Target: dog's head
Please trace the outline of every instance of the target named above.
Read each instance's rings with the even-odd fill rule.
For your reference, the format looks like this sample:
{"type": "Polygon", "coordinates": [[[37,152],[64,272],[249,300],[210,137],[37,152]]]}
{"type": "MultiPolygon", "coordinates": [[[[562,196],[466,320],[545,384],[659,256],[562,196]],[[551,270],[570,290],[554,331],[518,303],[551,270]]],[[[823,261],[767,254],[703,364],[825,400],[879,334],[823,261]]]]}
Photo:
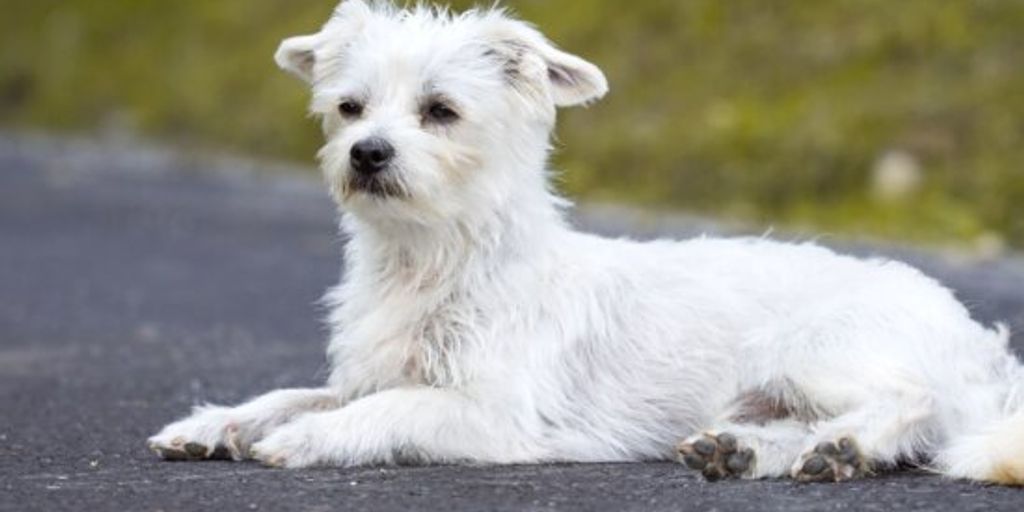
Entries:
{"type": "Polygon", "coordinates": [[[427,222],[471,215],[482,207],[513,201],[518,187],[545,187],[544,166],[557,107],[586,104],[602,97],[608,89],[605,77],[595,65],[557,49],[529,24],[510,18],[502,9],[474,10],[459,15],[425,7],[399,9],[388,3],[344,0],[319,33],[285,39],[275,57],[278,65],[312,85],[312,112],[321,119],[327,142],[318,155],[333,196],[344,209],[366,218],[427,222]]]}

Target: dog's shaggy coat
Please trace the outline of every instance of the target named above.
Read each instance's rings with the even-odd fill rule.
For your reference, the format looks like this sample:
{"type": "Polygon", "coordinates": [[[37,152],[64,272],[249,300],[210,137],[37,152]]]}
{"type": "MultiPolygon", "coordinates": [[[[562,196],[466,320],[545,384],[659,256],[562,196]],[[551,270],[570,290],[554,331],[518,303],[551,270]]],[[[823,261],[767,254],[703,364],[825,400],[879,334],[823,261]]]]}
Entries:
{"type": "Polygon", "coordinates": [[[278,467],[453,462],[631,461],[679,457],[709,478],[789,476],[802,480],[842,480],[902,462],[925,464],[951,476],[1012,484],[1024,484],[1024,370],[1007,348],[1008,332],[980,326],[946,288],[903,263],[842,257],[812,244],[784,244],[761,239],[701,239],[644,243],[601,238],[574,231],[563,219],[567,203],[551,191],[546,163],[556,107],[591,103],[607,93],[606,78],[596,66],[555,48],[538,31],[495,8],[456,15],[437,9],[346,0],[319,33],[285,40],[276,57],[278,64],[312,85],[312,112],[321,118],[327,141],[319,156],[328,186],[344,213],[346,277],[326,296],[330,308],[330,383],[322,389],[278,390],[236,407],[203,406],[150,439],[150,446],[167,458],[250,457],[278,467]]]}

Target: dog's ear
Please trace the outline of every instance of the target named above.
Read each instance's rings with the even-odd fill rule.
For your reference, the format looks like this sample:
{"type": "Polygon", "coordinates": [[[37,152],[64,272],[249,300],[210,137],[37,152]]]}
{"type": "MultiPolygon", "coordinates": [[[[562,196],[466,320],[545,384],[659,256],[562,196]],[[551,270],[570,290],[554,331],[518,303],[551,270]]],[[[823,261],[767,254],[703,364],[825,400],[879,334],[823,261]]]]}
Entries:
{"type": "Polygon", "coordinates": [[[316,61],[316,55],[315,51],[320,39],[320,33],[310,35],[298,36],[285,39],[280,45],[274,57],[276,62],[280,68],[298,77],[308,83],[313,82],[313,72],[316,61]]]}
{"type": "Polygon", "coordinates": [[[539,59],[543,66],[543,76],[539,78],[548,82],[555,105],[562,107],[584,105],[597,101],[607,93],[609,88],[606,77],[597,66],[577,56],[562,51],[549,41],[537,30],[527,23],[502,16],[491,29],[491,37],[497,53],[506,59],[505,70],[512,80],[521,79],[529,58],[539,59]]]}
{"type": "Polygon", "coordinates": [[[281,43],[274,57],[278,66],[308,83],[313,83],[314,71],[318,58],[318,51],[330,42],[339,42],[347,36],[355,35],[365,24],[374,11],[374,7],[363,0],[342,0],[329,20],[319,33],[288,38],[281,43]]]}

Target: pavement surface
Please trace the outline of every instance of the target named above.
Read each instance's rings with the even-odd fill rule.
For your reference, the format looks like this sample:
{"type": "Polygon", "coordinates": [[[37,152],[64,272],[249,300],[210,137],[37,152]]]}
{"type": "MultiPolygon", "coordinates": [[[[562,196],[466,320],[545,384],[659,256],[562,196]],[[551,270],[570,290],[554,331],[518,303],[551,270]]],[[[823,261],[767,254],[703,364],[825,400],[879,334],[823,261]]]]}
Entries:
{"type": "MultiPolygon", "coordinates": [[[[334,210],[317,182],[300,173],[268,172],[250,162],[204,157],[122,143],[98,143],[0,133],[0,510],[430,510],[985,510],[1024,510],[1024,490],[955,482],[909,470],[842,485],[800,485],[785,481],[706,483],[674,463],[557,465],[500,467],[413,467],[286,471],[265,469],[253,463],[170,463],[160,461],[143,446],[147,436],[201,401],[232,403],[274,388],[318,384],[325,376],[324,337],[317,300],[340,273],[334,210]]],[[[859,253],[898,254],[948,281],[983,321],[999,319],[1024,328],[1024,262],[1014,257],[976,263],[911,250],[852,244],[859,253]]],[[[585,209],[576,222],[585,228],[610,233],[686,235],[708,227],[685,218],[641,217],[619,209],[585,209]]]]}

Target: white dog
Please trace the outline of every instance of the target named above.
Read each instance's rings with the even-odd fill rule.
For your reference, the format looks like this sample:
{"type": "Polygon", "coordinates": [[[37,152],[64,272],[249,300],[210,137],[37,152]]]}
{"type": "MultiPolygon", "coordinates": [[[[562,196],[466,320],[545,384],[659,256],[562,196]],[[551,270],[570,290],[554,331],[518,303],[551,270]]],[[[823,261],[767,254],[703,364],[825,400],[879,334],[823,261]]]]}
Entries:
{"type": "Polygon", "coordinates": [[[847,258],[811,244],[791,245],[756,239],[637,242],[605,239],[574,231],[564,219],[568,203],[553,193],[546,164],[556,107],[589,104],[607,93],[607,80],[595,65],[555,48],[535,29],[495,8],[455,15],[443,10],[346,0],[318,33],[284,40],[275,58],[279,65],[312,85],[312,111],[321,118],[327,141],[319,156],[331,193],[344,212],[346,278],[328,294],[332,332],[328,351],[333,371],[325,388],[278,390],[236,407],[203,406],[150,439],[150,447],[169,459],[248,458],[287,468],[405,463],[517,463],[681,459],[710,478],[791,476],[804,481],[838,481],[904,462],[924,464],[949,476],[1024,485],[1024,369],[1007,348],[1007,331],[980,326],[946,288],[900,262],[847,258]]]}

